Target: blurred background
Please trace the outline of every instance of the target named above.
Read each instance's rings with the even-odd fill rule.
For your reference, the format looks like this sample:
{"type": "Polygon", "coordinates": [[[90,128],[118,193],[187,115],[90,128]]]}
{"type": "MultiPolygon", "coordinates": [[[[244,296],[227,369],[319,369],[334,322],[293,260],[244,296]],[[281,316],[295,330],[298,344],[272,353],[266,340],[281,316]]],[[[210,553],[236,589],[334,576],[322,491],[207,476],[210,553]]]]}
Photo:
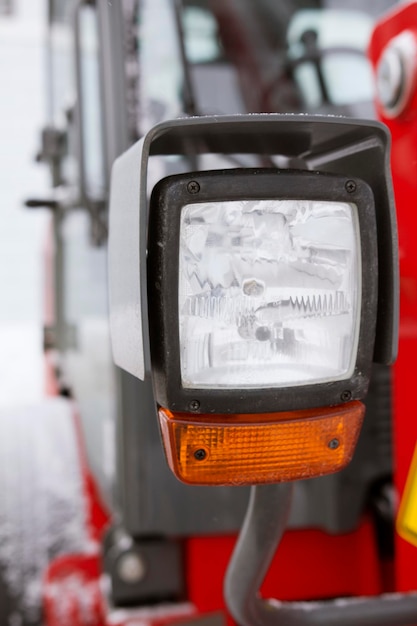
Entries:
{"type": "Polygon", "coordinates": [[[46,3],[42,0],[1,0],[0,5],[0,82],[1,86],[0,111],[0,177],[1,183],[0,244],[0,408],[28,404],[40,399],[44,391],[42,347],[43,266],[42,251],[45,244],[46,215],[41,211],[32,213],[22,206],[29,194],[45,194],[49,180],[48,172],[34,162],[39,145],[39,133],[46,116],[45,49],[46,23],[46,3]]]}
{"type": "MultiPolygon", "coordinates": [[[[0,626],[40,626],[42,577],[53,558],[66,553],[93,554],[99,569],[104,525],[111,517],[113,534],[103,548],[115,555],[132,547],[139,552],[148,538],[178,536],[183,541],[202,535],[228,537],[240,528],[247,502],[248,490],[188,488],[174,479],[166,465],[159,436],[151,382],[142,383],[113,365],[109,341],[107,290],[107,214],[111,167],[114,159],[159,122],[182,115],[263,112],[305,112],[375,119],[373,78],[366,50],[375,20],[396,3],[391,0],[133,0],[0,0],[0,179],[1,183],[0,236],[0,626]],[[86,469],[79,460],[88,459],[97,492],[87,492],[86,469]],[[92,502],[103,515],[94,527],[88,514],[92,502]],[[30,198],[32,209],[23,205],[30,198]]],[[[391,423],[391,368],[380,366],[368,404],[368,425],[352,466],[339,475],[298,483],[290,524],[292,529],[320,529],[324,556],[333,567],[326,589],[316,588],[316,598],[347,595],[362,593],[381,591],[378,566],[392,557],[393,521],[391,423]],[[366,546],[374,560],[364,571],[361,552],[346,545],[341,559],[334,559],[333,546],[346,535],[372,537],[366,546]],[[352,565],[351,587],[346,590],[343,557],[352,565]],[[378,513],[376,502],[388,493],[385,518],[378,513]],[[367,575],[375,561],[375,581],[367,575]]],[[[150,177],[190,169],[192,153],[150,164],[150,177]]],[[[111,601],[136,605],[149,599],[140,587],[126,600],[123,584],[111,601]]],[[[209,604],[215,610],[222,606],[221,571],[209,604]]],[[[158,590],[158,576],[151,583],[156,597],[172,597],[172,590],[158,590]]],[[[235,163],[212,154],[221,167],[234,167],[235,163]]],[[[276,155],[275,166],[288,166],[289,160],[276,155]]],[[[59,619],[47,625],[63,626],[59,619]]]]}

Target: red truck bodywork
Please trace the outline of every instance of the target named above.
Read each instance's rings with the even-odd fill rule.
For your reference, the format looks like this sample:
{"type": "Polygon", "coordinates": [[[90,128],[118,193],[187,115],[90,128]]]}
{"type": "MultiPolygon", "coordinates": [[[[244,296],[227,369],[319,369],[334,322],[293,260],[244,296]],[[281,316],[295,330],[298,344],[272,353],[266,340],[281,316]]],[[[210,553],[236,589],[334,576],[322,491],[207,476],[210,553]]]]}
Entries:
{"type": "MultiPolygon", "coordinates": [[[[417,84],[415,75],[413,79],[412,93],[404,110],[398,117],[388,118],[380,104],[376,103],[379,118],[389,127],[392,137],[391,165],[397,212],[399,240],[400,276],[400,326],[399,355],[394,368],[394,397],[393,416],[395,459],[395,483],[399,498],[403,492],[417,438],[417,422],[415,418],[414,396],[412,392],[415,382],[415,356],[417,349],[417,249],[416,245],[417,215],[414,207],[417,197],[417,84]]],[[[392,39],[404,31],[410,31],[417,39],[417,2],[410,2],[387,15],[375,27],[369,50],[369,56],[375,70],[383,52],[392,39]]],[[[416,549],[396,534],[395,571],[395,589],[401,591],[417,589],[416,549]]]]}

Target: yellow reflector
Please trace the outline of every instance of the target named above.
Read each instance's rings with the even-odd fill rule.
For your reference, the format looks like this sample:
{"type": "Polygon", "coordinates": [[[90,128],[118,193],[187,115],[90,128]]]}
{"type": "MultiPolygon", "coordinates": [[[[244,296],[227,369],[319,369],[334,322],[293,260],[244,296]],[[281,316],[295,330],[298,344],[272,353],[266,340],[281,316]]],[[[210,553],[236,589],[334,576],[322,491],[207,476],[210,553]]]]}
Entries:
{"type": "Polygon", "coordinates": [[[173,413],[161,407],[159,414],[162,436],[169,466],[177,478],[188,484],[205,485],[243,485],[280,482],[319,476],[338,471],[347,465],[353,454],[362,423],[365,409],[363,404],[355,401],[341,406],[291,412],[250,415],[202,415],[196,416],[185,413],[173,413]]]}
{"type": "Polygon", "coordinates": [[[417,446],[416,446],[407,479],[406,484],[397,518],[397,531],[405,540],[417,547],[417,446]]]}

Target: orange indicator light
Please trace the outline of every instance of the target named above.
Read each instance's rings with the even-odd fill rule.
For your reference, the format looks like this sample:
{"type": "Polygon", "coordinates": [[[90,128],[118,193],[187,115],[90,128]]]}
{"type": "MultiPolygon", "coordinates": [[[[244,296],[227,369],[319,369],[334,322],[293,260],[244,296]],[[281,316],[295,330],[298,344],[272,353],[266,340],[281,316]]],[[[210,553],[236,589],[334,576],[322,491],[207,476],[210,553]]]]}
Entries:
{"type": "Polygon", "coordinates": [[[365,408],[361,402],[355,401],[338,406],[287,412],[250,415],[243,414],[229,415],[201,415],[197,417],[188,413],[174,413],[162,407],[159,411],[159,418],[166,455],[171,470],[183,482],[196,485],[245,485],[281,482],[315,477],[335,472],[345,467],[352,457],[362,424],[365,408]]]}

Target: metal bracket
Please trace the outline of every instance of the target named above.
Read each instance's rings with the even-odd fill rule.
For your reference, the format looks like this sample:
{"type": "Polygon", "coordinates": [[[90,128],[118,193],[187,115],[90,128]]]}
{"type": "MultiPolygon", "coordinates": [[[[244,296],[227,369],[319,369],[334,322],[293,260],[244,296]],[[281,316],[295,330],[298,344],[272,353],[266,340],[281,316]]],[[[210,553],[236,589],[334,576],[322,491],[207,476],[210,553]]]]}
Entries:
{"type": "Polygon", "coordinates": [[[41,147],[36,157],[36,162],[46,163],[50,165],[52,176],[52,185],[55,187],[63,183],[61,168],[62,161],[67,151],[67,134],[66,130],[54,128],[55,127],[47,126],[41,130],[41,147]]]}
{"type": "Polygon", "coordinates": [[[108,534],[103,544],[105,570],[111,581],[111,593],[110,602],[115,606],[125,606],[142,605],[150,602],[175,601],[182,596],[184,588],[182,555],[180,544],[176,541],[163,538],[144,538],[140,540],[134,540],[120,528],[112,528],[108,534]]]}
{"type": "Polygon", "coordinates": [[[410,626],[417,623],[417,592],[384,594],[374,598],[346,598],[323,602],[281,602],[277,600],[264,600],[259,597],[258,591],[285,530],[294,484],[284,483],[283,484],[252,487],[250,500],[244,523],[225,578],[225,597],[228,608],[240,626],[335,626],[410,626]]]}

